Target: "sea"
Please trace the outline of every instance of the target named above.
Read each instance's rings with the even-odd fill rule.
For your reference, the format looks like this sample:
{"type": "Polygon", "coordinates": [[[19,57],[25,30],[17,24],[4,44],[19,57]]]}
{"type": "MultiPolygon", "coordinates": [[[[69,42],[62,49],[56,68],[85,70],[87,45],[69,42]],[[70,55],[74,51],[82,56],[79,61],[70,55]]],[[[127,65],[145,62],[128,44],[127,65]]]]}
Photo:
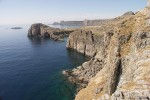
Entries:
{"type": "MultiPolygon", "coordinates": [[[[1,25],[3,26],[0,26],[0,100],[73,100],[75,96],[76,92],[76,86],[68,81],[66,77],[62,75],[62,71],[68,69],[72,69],[80,65],[88,59],[83,55],[71,50],[67,50],[66,47],[67,38],[66,37],[64,42],[57,41],[54,41],[50,39],[36,38],[28,38],[27,35],[30,25],[23,25],[18,27],[22,27],[22,29],[12,29],[10,28],[15,26],[8,25],[10,26],[5,25],[5,26],[1,25]]],[[[51,27],[64,28],[69,28],[66,26],[53,26],[51,27]]]]}

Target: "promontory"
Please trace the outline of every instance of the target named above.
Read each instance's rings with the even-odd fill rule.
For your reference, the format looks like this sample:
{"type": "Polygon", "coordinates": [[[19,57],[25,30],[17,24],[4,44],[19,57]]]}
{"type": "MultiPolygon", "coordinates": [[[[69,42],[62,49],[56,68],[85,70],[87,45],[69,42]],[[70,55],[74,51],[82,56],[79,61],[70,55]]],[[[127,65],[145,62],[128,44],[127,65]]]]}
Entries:
{"type": "Polygon", "coordinates": [[[131,12],[128,12],[123,15],[105,22],[99,26],[95,27],[85,27],[71,33],[68,40],[67,47],[69,49],[73,49],[87,56],[91,56],[91,60],[84,63],[80,66],[72,70],[66,70],[62,73],[69,77],[70,81],[79,85],[79,91],[76,96],[74,100],[150,100],[150,18],[150,14],[149,7],[146,7],[145,9],[135,13],[131,12]]]}
{"type": "MultiPolygon", "coordinates": [[[[111,19],[104,20],[99,23],[94,22],[94,25],[98,26],[88,26],[69,31],[65,30],[65,34],[68,34],[69,36],[67,43],[67,49],[74,50],[83,54],[90,57],[90,60],[75,68],[71,70],[63,70],[63,74],[67,76],[70,82],[72,82],[78,85],[78,91],[79,91],[76,95],[75,100],[150,100],[150,7],[148,6],[142,10],[135,13],[130,11],[126,13],[121,16],[111,19]]],[[[64,32],[60,29],[54,28],[49,27],[42,24],[33,24],[30,29],[28,36],[38,36],[54,38],[64,36],[64,32]]]]}

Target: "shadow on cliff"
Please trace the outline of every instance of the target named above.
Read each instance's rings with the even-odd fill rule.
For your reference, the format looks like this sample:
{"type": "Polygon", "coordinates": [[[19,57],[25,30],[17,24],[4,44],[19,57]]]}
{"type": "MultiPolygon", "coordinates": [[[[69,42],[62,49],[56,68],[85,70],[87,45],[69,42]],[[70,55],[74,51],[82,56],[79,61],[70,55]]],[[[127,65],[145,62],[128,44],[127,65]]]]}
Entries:
{"type": "Polygon", "coordinates": [[[67,49],[67,53],[70,61],[72,62],[77,61],[78,62],[82,62],[80,61],[77,60],[82,60],[83,63],[84,62],[89,60],[91,59],[83,54],[77,52],[71,49],[67,49]]]}
{"type": "Polygon", "coordinates": [[[119,65],[117,70],[116,81],[114,93],[117,89],[117,87],[119,84],[120,79],[122,74],[122,69],[123,71],[122,66],[122,61],[120,59],[119,65]]]}

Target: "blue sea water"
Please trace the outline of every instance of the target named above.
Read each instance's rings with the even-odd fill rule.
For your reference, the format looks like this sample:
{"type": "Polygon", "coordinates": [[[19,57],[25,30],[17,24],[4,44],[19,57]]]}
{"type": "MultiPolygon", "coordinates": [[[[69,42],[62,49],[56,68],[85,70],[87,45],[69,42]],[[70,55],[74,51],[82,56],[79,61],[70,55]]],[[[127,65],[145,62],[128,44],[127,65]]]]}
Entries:
{"type": "Polygon", "coordinates": [[[29,27],[30,26],[23,26],[23,29],[18,30],[14,30],[10,29],[10,26],[0,26],[0,100],[72,100],[74,99],[75,91],[76,87],[67,81],[67,79],[61,74],[62,70],[67,69],[71,69],[81,64],[85,61],[88,60],[84,56],[73,51],[70,51],[66,49],[66,39],[65,42],[57,42],[50,39],[46,39],[34,38],[31,39],[27,37],[27,31],[29,27]]]}

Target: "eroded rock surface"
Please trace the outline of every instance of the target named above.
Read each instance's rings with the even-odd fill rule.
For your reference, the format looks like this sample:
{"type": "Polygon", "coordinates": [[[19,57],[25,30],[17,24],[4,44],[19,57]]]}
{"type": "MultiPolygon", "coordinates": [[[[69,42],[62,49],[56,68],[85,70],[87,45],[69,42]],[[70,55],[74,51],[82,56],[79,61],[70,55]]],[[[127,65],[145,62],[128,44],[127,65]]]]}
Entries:
{"type": "Polygon", "coordinates": [[[74,31],[75,30],[71,30],[67,29],[69,30],[65,29],[53,28],[43,24],[39,23],[35,24],[31,25],[31,26],[28,32],[28,37],[38,37],[51,38],[55,40],[63,40],[64,37],[69,36],[70,33],[74,31]]]}
{"type": "Polygon", "coordinates": [[[65,74],[68,74],[69,78],[71,75],[71,80],[73,80],[79,84],[84,84],[84,86],[81,85],[81,89],[77,94],[75,99],[78,100],[149,100],[150,98],[150,40],[150,26],[146,24],[148,19],[145,12],[141,11],[134,14],[129,15],[131,16],[121,16],[116,18],[112,21],[104,24],[99,27],[86,27],[78,30],[70,34],[69,39],[67,44],[67,48],[72,49],[91,57],[91,59],[75,69],[68,71],[70,72],[64,71],[65,74]]]}

